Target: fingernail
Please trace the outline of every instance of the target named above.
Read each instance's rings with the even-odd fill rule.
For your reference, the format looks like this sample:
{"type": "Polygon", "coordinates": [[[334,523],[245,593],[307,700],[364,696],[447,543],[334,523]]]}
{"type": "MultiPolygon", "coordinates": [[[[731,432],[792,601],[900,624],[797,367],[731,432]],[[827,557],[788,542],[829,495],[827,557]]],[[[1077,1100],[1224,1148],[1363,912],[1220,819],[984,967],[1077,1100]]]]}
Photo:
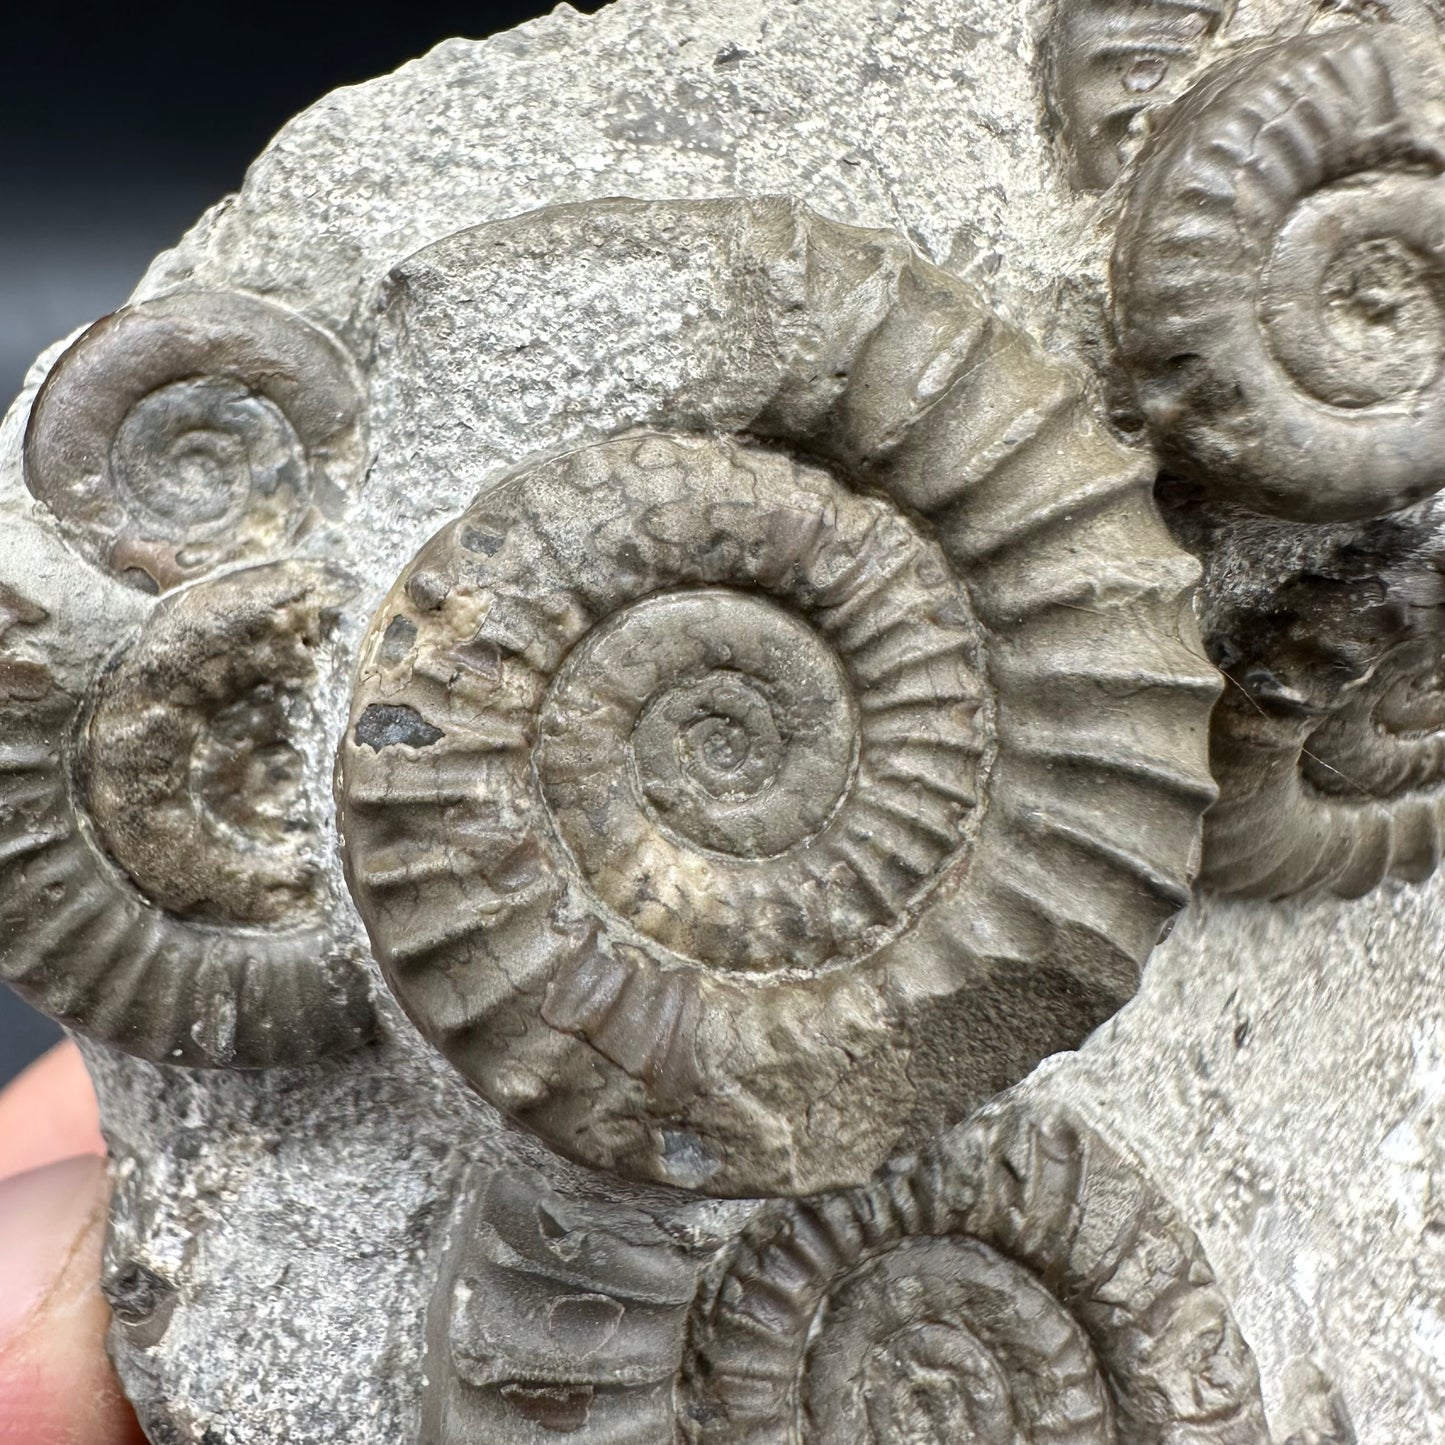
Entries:
{"type": "Polygon", "coordinates": [[[99,1207],[104,1162],[93,1157],[79,1157],[52,1164],[0,1181],[0,1353],[23,1334],[55,1288],[99,1207]]]}

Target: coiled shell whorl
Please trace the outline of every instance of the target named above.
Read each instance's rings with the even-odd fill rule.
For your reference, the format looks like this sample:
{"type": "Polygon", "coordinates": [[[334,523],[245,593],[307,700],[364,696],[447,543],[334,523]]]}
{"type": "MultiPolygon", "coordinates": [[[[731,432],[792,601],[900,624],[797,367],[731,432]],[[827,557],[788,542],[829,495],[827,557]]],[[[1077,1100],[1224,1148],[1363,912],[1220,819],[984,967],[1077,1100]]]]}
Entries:
{"type": "Polygon", "coordinates": [[[642,1209],[610,1201],[566,1199],[530,1170],[506,1169],[490,1173],[467,1205],[433,1299],[428,1325],[428,1380],[422,1437],[426,1441],[506,1441],[510,1445],[540,1445],[564,1435],[587,1445],[674,1445],[676,1438],[675,1388],[704,1252],[689,1253],[642,1209]]]}
{"type": "Polygon", "coordinates": [[[1267,1445],[1256,1367],[1194,1236],[1140,1170],[1065,1112],[1036,1116],[1009,1100],[862,1189],[771,1208],[743,1235],[717,1288],[695,1314],[683,1387],[689,1439],[701,1445],[856,1445],[877,1441],[1045,1441],[1073,1445],[1267,1445]]]}
{"type": "Polygon", "coordinates": [[[1232,0],[1058,0],[1043,46],[1043,71],[1048,107],[1066,151],[1073,180],[1081,189],[1103,191],[1113,184],[1138,141],[1142,113],[1175,100],[1193,80],[1205,48],[1225,28],[1234,8],[1232,0]]]}
{"type": "Polygon", "coordinates": [[[1196,572],[1152,511],[1150,472],[1095,423],[1082,383],[992,316],[970,288],[922,261],[896,236],[839,226],[786,202],[612,203],[551,209],[445,242],[414,264],[433,273],[454,255],[461,285],[504,284],[503,248],[577,249],[582,226],[594,269],[673,252],[715,257],[713,336],[738,337],[751,353],[674,407],[700,435],[641,431],[533,463],[494,483],[413,558],[376,616],[361,662],[341,765],[341,822],[351,886],[391,986],[420,1029],[487,1098],[567,1155],[638,1178],[728,1195],[802,1192],[863,1180],[883,1161],[1018,1079],[1044,1055],[1076,1044],[1135,991],[1139,965],[1187,894],[1200,813],[1212,796],[1201,744],[1218,679],[1201,659],[1184,599],[1196,572]],[[767,381],[746,419],[730,414],[743,361],[767,381]]]}
{"type": "Polygon", "coordinates": [[[1226,662],[1236,683],[1219,703],[1212,724],[1211,761],[1222,795],[1207,817],[1201,884],[1215,892],[1274,899],[1325,891],[1347,898],[1361,896],[1389,878],[1415,884],[1438,868],[1445,834],[1445,620],[1441,599],[1441,563],[1365,578],[1304,577],[1273,597],[1268,616],[1236,629],[1226,662]]]}
{"type": "Polygon", "coordinates": [[[1226,63],[1193,90],[1145,152],[1118,234],[1113,269],[1118,344],[1145,419],[1171,468],[1203,481],[1212,494],[1260,512],[1307,522],[1372,517],[1403,507],[1445,484],[1445,191],[1438,138],[1418,115],[1417,95],[1441,84],[1441,66],[1395,27],[1371,25],[1294,39],[1226,63]]]}
{"type": "Polygon", "coordinates": [[[36,396],[24,441],[25,475],[29,490],[60,519],[67,533],[90,557],[146,591],[164,590],[229,562],[274,556],[314,514],[331,515],[364,466],[362,386],[349,359],[326,333],[281,306],[238,292],[195,292],[138,303],[92,325],[63,354],[36,396]]]}
{"type": "Polygon", "coordinates": [[[86,699],[60,687],[45,664],[34,664],[25,686],[0,684],[0,975],[45,1012],[95,1038],[157,1062],[242,1068],[297,1064],[365,1041],[375,1027],[368,983],[352,949],[331,924],[333,902],[319,866],[318,801],[305,790],[305,749],[315,750],[315,723],[307,699],[322,649],[351,587],[329,568],[292,562],[229,573],[166,596],[86,699]]]}

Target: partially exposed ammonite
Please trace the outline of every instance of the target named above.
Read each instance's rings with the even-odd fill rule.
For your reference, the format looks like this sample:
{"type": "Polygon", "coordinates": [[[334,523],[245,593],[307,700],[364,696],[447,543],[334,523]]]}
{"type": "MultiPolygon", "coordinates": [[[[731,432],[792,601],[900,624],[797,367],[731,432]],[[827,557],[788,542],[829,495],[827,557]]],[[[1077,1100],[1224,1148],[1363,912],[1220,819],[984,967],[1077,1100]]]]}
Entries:
{"type": "Polygon", "coordinates": [[[360,476],[364,461],[360,383],[347,356],[329,336],[293,312],[245,293],[183,293],[130,306],[88,328],[59,359],[34,400],[25,440],[25,477],[31,492],[54,512],[89,555],[145,590],[163,590],[229,561],[274,556],[314,512],[334,516],[344,491],[360,476]]]}
{"type": "Polygon", "coordinates": [[[641,1208],[602,1200],[572,1200],[557,1194],[540,1174],[510,1168],[489,1175],[462,1216],[453,1250],[443,1270],[428,1325],[428,1386],[422,1433],[424,1445],[463,1440],[521,1445],[569,1437],[591,1445],[673,1445],[676,1439],[675,1389],[701,1260],[682,1247],[641,1208]]]}
{"type": "Polygon", "coordinates": [[[1226,662],[1236,683],[1221,700],[1212,725],[1211,760],[1222,794],[1206,818],[1202,883],[1214,891],[1275,899],[1324,889],[1347,898],[1364,894],[1388,877],[1417,883],[1438,867],[1445,833],[1445,633],[1442,629],[1439,570],[1419,574],[1349,580],[1310,576],[1295,582],[1273,598],[1269,615],[1239,629],[1226,662]]]}
{"type": "Polygon", "coordinates": [[[1103,190],[1113,183],[1138,141],[1142,113],[1176,99],[1193,79],[1205,47],[1224,28],[1234,8],[1232,0],[1057,0],[1043,48],[1043,78],[1049,108],[1066,150],[1073,179],[1083,189],[1103,190]]]}
{"type": "Polygon", "coordinates": [[[100,677],[89,701],[63,689],[43,665],[20,688],[0,678],[0,975],[52,1016],[117,1047],[161,1062],[243,1068],[295,1063],[364,1041],[374,1020],[364,972],[330,922],[332,902],[322,871],[317,803],[305,790],[306,753],[316,753],[320,728],[307,701],[321,651],[352,588],[329,568],[293,562],[233,572],[173,594],[159,602],[141,634],[100,677]]]}
{"type": "MultiPolygon", "coordinates": [[[[532,464],[492,485],[409,564],[373,622],[342,753],[342,824],[352,888],[392,987],[420,1028],[485,1096],[568,1155],[637,1177],[723,1194],[795,1193],[855,1181],[1085,1035],[1134,992],[1139,964],[1187,893],[1200,813],[1212,796],[1201,745],[1217,678],[1200,656],[1185,598],[1195,567],[1170,544],[1151,506],[1150,470],[1096,425],[1080,382],[990,315],[972,289],[920,260],[898,237],[831,224],[785,202],[615,203],[551,209],[493,229],[519,246],[567,246],[582,225],[596,271],[659,250],[720,258],[718,335],[739,337],[766,386],[735,436],[632,434],[532,464]]],[[[724,356],[713,393],[692,392],[677,410],[704,425],[738,403],[724,356]]]]}
{"type": "Polygon", "coordinates": [[[1420,95],[1440,85],[1441,67],[1395,27],[1372,24],[1276,44],[1247,60],[1232,59],[1195,88],[1147,150],[1119,232],[1113,272],[1120,355],[1135,381],[1139,406],[1170,467],[1205,481],[1213,494],[1259,511],[1305,521],[1368,517],[1401,508],[1445,483],[1445,301],[1445,193],[1439,137],[1420,117],[1420,95]]]}
{"type": "Polygon", "coordinates": [[[901,1442],[1062,1445],[1264,1445],[1268,1438],[1254,1362],[1194,1236],[1139,1168],[1062,1112],[1039,1117],[1010,1100],[860,1190],[770,1208],[742,1237],[717,1291],[702,1302],[692,1328],[684,1395],[687,1438],[704,1445],[876,1445],[901,1442]]]}

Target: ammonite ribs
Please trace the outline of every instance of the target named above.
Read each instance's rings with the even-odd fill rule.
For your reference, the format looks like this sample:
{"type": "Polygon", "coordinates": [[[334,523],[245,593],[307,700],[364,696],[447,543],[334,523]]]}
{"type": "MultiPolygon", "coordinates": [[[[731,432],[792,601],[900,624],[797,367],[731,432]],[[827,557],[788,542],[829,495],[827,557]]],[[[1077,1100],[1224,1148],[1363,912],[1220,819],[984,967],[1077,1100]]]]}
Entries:
{"type": "Polygon", "coordinates": [[[522,1445],[569,1437],[590,1445],[674,1445],[676,1434],[675,1381],[683,1359],[688,1314],[696,1293],[699,1262],[640,1209],[617,1203],[563,1198],[531,1171],[501,1170],[483,1177],[439,1282],[429,1323],[429,1380],[423,1438],[427,1445],[464,1441],[494,1441],[522,1445]]]}
{"type": "Polygon", "coordinates": [[[1360,896],[1388,877],[1418,883],[1439,865],[1445,828],[1445,631],[1442,625],[1440,560],[1418,557],[1362,577],[1310,575],[1282,589],[1272,598],[1268,616],[1242,620],[1228,640],[1231,672],[1237,684],[1222,701],[1212,721],[1211,762],[1221,786],[1221,797],[1207,818],[1201,884],[1218,892],[1274,899],[1323,890],[1347,897],[1360,896]]]}
{"type": "Polygon", "coordinates": [[[315,654],[350,587],[327,568],[285,563],[228,574],[167,597],[103,679],[87,719],[85,700],[62,690],[43,667],[17,687],[13,673],[0,673],[0,976],[58,1019],[117,1047],[159,1062],[244,1068],[301,1062],[369,1038],[374,1023],[365,974],[328,921],[332,905],[319,875],[310,802],[300,784],[296,728],[303,725],[315,654]]]}
{"type": "Polygon", "coordinates": [[[1135,380],[1139,405],[1170,466],[1205,483],[1211,494],[1259,511],[1305,521],[1369,517],[1397,509],[1437,490],[1445,479],[1445,376],[1440,364],[1442,267],[1445,263],[1445,186],[1437,135],[1412,110],[1409,95],[1439,73],[1395,27],[1355,27],[1269,46],[1249,60],[1232,59],[1196,88],[1146,152],[1118,236],[1113,272],[1118,338],[1123,362],[1135,380]]]}
{"type": "MultiPolygon", "coordinates": [[[[720,327],[771,361],[770,397],[732,436],[636,434],[542,461],[496,483],[420,551],[375,617],[342,753],[342,823],[352,887],[392,987],[420,1028],[487,1097],[569,1155],[637,1177],[723,1194],[798,1192],[864,1178],[882,1161],[1021,1077],[1041,1056],[1076,1043],[1129,997],[1161,926],[1186,899],[1199,815],[1213,795],[1201,752],[1216,685],[1181,606],[1195,569],[1167,540],[1149,499],[1151,472],[1095,423],[1083,384],[989,314],[976,294],[888,234],[851,229],[775,201],[561,206],[440,243],[412,263],[474,289],[501,264],[502,242],[561,247],[583,226],[599,271],[662,247],[715,256],[731,316],[720,327]]],[[[688,396],[692,416],[724,415],[734,393],[721,375],[716,398],[688,396]]]]}
{"type": "Polygon", "coordinates": [[[1038,1116],[1007,1100],[859,1190],[774,1207],[744,1234],[715,1293],[701,1302],[694,1320],[683,1390],[684,1431],[696,1445],[846,1445],[874,1441],[981,1441],[996,1445],[1266,1445],[1268,1437],[1254,1362],[1191,1232],[1137,1167],[1064,1112],[1038,1116]]]}
{"type": "Polygon", "coordinates": [[[30,490],[59,517],[68,534],[91,556],[145,590],[163,590],[229,561],[275,556],[315,510],[331,517],[365,463],[360,385],[350,361],[331,338],[301,317],[277,305],[240,293],[185,292],[125,308],[88,329],[60,358],[34,401],[25,441],[25,477],[30,490]]]}

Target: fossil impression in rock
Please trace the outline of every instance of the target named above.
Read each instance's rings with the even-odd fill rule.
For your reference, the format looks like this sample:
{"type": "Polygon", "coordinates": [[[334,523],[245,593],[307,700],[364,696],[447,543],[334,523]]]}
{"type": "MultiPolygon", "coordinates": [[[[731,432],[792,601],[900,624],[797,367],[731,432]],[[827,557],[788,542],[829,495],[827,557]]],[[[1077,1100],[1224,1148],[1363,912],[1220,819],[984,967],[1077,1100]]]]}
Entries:
{"type": "Polygon", "coordinates": [[[1205,479],[1212,494],[1259,511],[1307,522],[1370,517],[1407,505],[1441,487],[1445,408],[1441,386],[1442,152],[1435,127],[1419,114],[1439,65],[1392,27],[1363,26],[1291,40],[1221,64],[1194,88],[1142,158],[1119,231],[1113,274],[1120,354],[1136,383],[1138,404],[1169,465],[1205,479]]]}
{"type": "Polygon", "coordinates": [[[458,42],[301,115],[116,313],[42,355],[0,430],[0,976],[76,1033],[96,1081],[116,1179],[104,1273],[117,1371],[155,1445],[545,1445],[1445,1445],[1441,1367],[1442,791],[1442,46],[1435,0],[1039,0],[617,2],[484,43],[458,42]]]}
{"type": "MultiPolygon", "coordinates": [[[[82,686],[40,663],[30,683],[0,693],[0,975],[66,1023],[138,1056],[174,1064],[250,1068],[300,1062],[365,1041],[373,1026],[369,987],[347,933],[334,927],[335,902],[324,876],[321,805],[305,753],[321,735],[307,692],[354,587],[334,566],[289,560],[216,573],[224,563],[288,549],[308,505],[322,504],[359,469],[359,394],[338,348],[301,318],[242,294],[185,293],[125,310],[91,327],[61,356],[34,400],[24,441],[25,483],[85,555],[146,592],[192,584],[160,598],[139,632],[110,654],[77,659],[82,686]]],[[[18,621],[44,622],[43,607],[18,621]]]]}
{"type": "Polygon", "coordinates": [[[765,1210],[740,1239],[702,1302],[690,1338],[686,1398],[693,1438],[708,1445],[809,1445],[849,1441],[996,1440],[1059,1441],[1077,1445],[1186,1440],[1204,1445],[1268,1440],[1256,1369],[1195,1238],[1140,1170],[1066,1113],[1043,1115],[1010,1099],[885,1172],[867,1188],[765,1210]]]}
{"type": "Polygon", "coordinates": [[[479,1178],[451,1255],[442,1268],[428,1323],[428,1389],[421,1432],[427,1441],[498,1440],[521,1442],[572,1436],[580,1441],[673,1442],[678,1438],[674,1383],[683,1362],[689,1315],[706,1255],[669,1236],[647,1211],[613,1202],[562,1197],[535,1171],[499,1170],[479,1178]]]}
{"type": "MultiPolygon", "coordinates": [[[[491,484],[410,562],[371,627],[342,754],[341,806],[351,884],[391,986],[419,1027],[489,1099],[566,1154],[632,1177],[728,1195],[797,1193],[854,1181],[1017,1080],[1042,1056],[1076,1043],[1134,992],[1138,966],[1187,892],[1197,819],[1213,795],[1199,746],[1218,680],[1201,662],[1181,605],[1194,565],[1169,542],[1149,503],[1147,473],[1094,420],[1079,380],[989,313],[975,294],[886,234],[843,227],[787,203],[610,204],[545,212],[442,244],[402,269],[457,268],[457,285],[480,285],[503,247],[589,248],[599,271],[666,245],[711,255],[763,375],[755,409],[721,436],[642,433],[572,451],[491,484]]],[[[716,427],[734,400],[720,380],[686,397],[687,410],[716,427]]]]}
{"type": "Polygon", "coordinates": [[[293,313],[244,293],[183,293],[126,308],[92,326],[69,348],[47,378],[32,408],[25,441],[25,474],[28,487],[100,562],[147,590],[163,590],[233,559],[274,553],[294,539],[312,507],[335,513],[344,490],[361,471],[358,388],[352,368],[335,342],[293,313]]]}
{"type": "Polygon", "coordinates": [[[334,906],[321,875],[314,799],[305,787],[306,688],[315,675],[314,655],[352,589],[330,569],[284,563],[226,574],[160,601],[141,633],[97,674],[90,697],[74,696],[41,669],[29,684],[0,686],[0,973],[53,1015],[108,1043],[159,1062],[253,1068],[300,1062],[365,1041],[373,1023],[368,988],[343,937],[328,922],[334,906]]]}
{"type": "Polygon", "coordinates": [[[1067,1112],[1010,1097],[857,1190],[764,1207],[730,1248],[699,1250],[659,1229],[648,1214],[613,1203],[565,1200],[537,1176],[499,1171],[477,1187],[431,1307],[426,1441],[495,1439],[525,1445],[557,1436],[640,1445],[819,1445],[858,1441],[1196,1442],[1205,1445],[1268,1441],[1255,1365],[1193,1235],[1140,1169],[1067,1112]]]}
{"type": "Polygon", "coordinates": [[[1383,574],[1356,566],[1354,575],[1314,575],[1272,595],[1269,614],[1237,620],[1228,662],[1236,683],[1221,701],[1213,722],[1211,765],[1221,785],[1221,798],[1207,818],[1202,883],[1214,891],[1275,899],[1325,889],[1345,898],[1359,896],[1389,877],[1418,883],[1439,865],[1445,814],[1445,661],[1440,622],[1440,568],[1435,554],[1408,559],[1403,546],[1398,564],[1383,574]]]}

